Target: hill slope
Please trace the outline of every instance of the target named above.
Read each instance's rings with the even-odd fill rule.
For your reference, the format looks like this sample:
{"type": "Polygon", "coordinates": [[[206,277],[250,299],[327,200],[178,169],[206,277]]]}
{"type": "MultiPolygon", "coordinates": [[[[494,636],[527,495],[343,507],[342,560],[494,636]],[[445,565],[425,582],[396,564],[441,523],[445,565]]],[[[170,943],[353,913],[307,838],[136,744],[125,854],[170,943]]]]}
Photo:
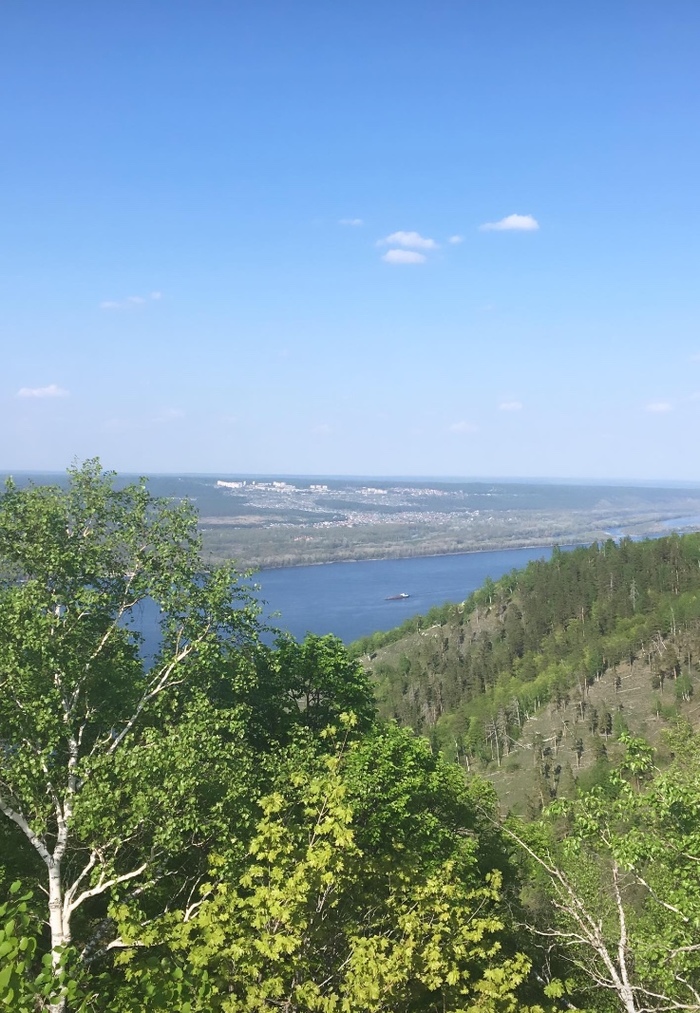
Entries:
{"type": "Polygon", "coordinates": [[[700,703],[693,698],[700,654],[700,534],[638,542],[608,542],[566,552],[556,551],[549,562],[538,561],[495,582],[490,581],[463,603],[432,610],[426,617],[413,619],[397,630],[360,640],[353,648],[374,674],[381,712],[429,737],[435,748],[492,778],[504,802],[511,808],[535,810],[558,793],[572,793],[577,779],[594,780],[617,751],[616,737],[627,728],[657,742],[662,728],[684,716],[696,725],[700,720],[700,703]]]}

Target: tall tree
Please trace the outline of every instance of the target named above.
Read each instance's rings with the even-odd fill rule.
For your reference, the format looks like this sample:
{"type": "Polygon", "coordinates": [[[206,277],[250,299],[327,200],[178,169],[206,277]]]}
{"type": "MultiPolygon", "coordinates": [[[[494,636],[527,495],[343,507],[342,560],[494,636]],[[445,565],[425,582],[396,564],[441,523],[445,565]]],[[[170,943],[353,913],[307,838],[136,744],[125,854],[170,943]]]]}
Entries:
{"type": "MultiPolygon", "coordinates": [[[[106,899],[155,896],[163,905],[167,878],[182,884],[182,862],[176,873],[170,859],[206,839],[216,819],[223,821],[224,803],[245,806],[249,793],[243,784],[252,774],[243,748],[244,707],[229,696],[214,713],[202,703],[216,695],[224,670],[228,686],[237,686],[242,701],[255,671],[248,659],[257,641],[257,608],[249,590],[227,566],[203,574],[194,512],[188,504],[174,504],[151,497],[143,481],[122,488],[93,460],[71,470],[66,487],[31,486],[22,490],[9,482],[0,504],[0,811],[11,831],[4,860],[7,866],[31,863],[42,872],[53,965],[58,977],[64,949],[74,943],[85,961],[106,948],[118,946],[106,899]],[[142,608],[156,610],[161,642],[148,653],[134,624],[142,608]]],[[[65,997],[57,993],[50,1007],[56,1013],[65,1008],[65,997]]]]}

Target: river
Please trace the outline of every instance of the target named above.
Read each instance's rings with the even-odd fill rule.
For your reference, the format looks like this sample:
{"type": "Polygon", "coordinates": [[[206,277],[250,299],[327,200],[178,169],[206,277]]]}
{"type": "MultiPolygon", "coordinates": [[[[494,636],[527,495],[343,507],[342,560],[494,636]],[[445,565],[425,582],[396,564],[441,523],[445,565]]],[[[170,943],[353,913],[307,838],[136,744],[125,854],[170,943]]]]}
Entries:
{"type": "Polygon", "coordinates": [[[260,586],[260,597],[266,602],[264,614],[277,613],[268,621],[301,639],[309,631],[318,634],[334,633],[347,643],[377,631],[393,628],[413,615],[426,613],[432,606],[462,601],[489,577],[495,580],[511,570],[523,567],[531,560],[550,557],[551,548],[534,548],[342,563],[262,570],[254,578],[260,586]],[[408,594],[408,598],[392,601],[385,600],[396,594],[408,594]]]}
{"type": "MultiPolygon", "coordinates": [[[[333,633],[347,643],[377,631],[391,629],[413,615],[426,613],[432,606],[462,601],[489,577],[495,580],[512,570],[524,567],[530,560],[550,558],[551,548],[534,548],[342,563],[261,570],[255,576],[264,622],[301,640],[309,632],[322,635],[333,633]],[[400,594],[409,596],[400,600],[386,600],[400,594]]],[[[144,636],[143,657],[152,658],[160,641],[159,612],[153,601],[146,600],[134,611],[133,622],[144,636]]],[[[271,642],[275,636],[266,633],[264,640],[271,642]]]]}

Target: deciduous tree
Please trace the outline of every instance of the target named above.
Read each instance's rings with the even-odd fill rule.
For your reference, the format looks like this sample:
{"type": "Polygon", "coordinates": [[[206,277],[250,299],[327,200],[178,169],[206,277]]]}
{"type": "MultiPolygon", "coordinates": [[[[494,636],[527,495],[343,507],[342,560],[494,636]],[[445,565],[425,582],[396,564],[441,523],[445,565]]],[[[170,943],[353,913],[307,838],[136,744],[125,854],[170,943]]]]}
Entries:
{"type": "Polygon", "coordinates": [[[613,772],[607,783],[572,801],[558,802],[551,806],[540,828],[510,827],[509,832],[532,862],[530,880],[544,883],[549,906],[533,911],[532,932],[544,942],[547,954],[558,953],[562,965],[586,987],[611,996],[626,1013],[679,1010],[700,1011],[700,889],[697,872],[700,856],[700,768],[697,737],[680,732],[671,737],[677,760],[663,773],[653,768],[653,752],[643,740],[625,736],[626,755],[619,772],[613,772]]]}
{"type": "MultiPolygon", "coordinates": [[[[190,506],[153,499],[143,481],[122,487],[93,460],[70,470],[67,486],[18,488],[10,482],[0,501],[0,811],[10,830],[4,865],[33,866],[47,898],[45,917],[49,927],[53,969],[58,975],[65,946],[76,945],[85,963],[107,948],[119,947],[107,901],[131,897],[147,911],[150,895],[162,906],[195,870],[191,852],[229,819],[236,803],[246,810],[252,772],[244,750],[245,696],[255,670],[248,658],[257,641],[257,609],[250,592],[229,566],[202,573],[195,516],[190,506]],[[147,659],[135,621],[144,602],[158,609],[161,643],[147,659]],[[228,691],[218,710],[204,705],[215,698],[224,673],[228,691]]],[[[65,1007],[65,996],[50,1005],[56,1013],[65,1007]]]]}
{"type": "MultiPolygon", "coordinates": [[[[288,1013],[498,1013],[532,1010],[522,992],[530,970],[530,959],[516,948],[504,920],[502,872],[490,863],[504,860],[503,845],[465,786],[461,771],[432,756],[421,741],[390,727],[290,769],[277,790],[265,798],[245,870],[237,874],[224,853],[212,859],[210,880],[202,885],[196,911],[188,919],[176,914],[154,926],[152,940],[166,947],[182,978],[201,994],[203,980],[207,987],[206,998],[191,1008],[212,1013],[251,1013],[284,1009],[288,1013]]],[[[152,970],[135,955],[125,958],[135,997],[152,978],[152,970]]],[[[479,804],[488,807],[492,800],[483,786],[479,804]]]]}

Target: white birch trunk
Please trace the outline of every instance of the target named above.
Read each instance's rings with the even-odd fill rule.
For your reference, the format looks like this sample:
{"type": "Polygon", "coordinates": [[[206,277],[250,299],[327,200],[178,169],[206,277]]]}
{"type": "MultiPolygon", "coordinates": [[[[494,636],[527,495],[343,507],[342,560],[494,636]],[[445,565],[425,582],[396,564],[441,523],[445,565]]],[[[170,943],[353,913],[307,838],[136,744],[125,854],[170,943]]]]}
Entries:
{"type": "MultiPolygon", "coordinates": [[[[54,973],[58,972],[63,947],[70,943],[70,922],[64,916],[64,904],[63,889],[61,879],[61,863],[54,860],[48,867],[49,891],[49,921],[51,940],[52,966],[54,973]]],[[[66,1006],[65,997],[49,1005],[50,1013],[64,1013],[66,1006]]]]}

